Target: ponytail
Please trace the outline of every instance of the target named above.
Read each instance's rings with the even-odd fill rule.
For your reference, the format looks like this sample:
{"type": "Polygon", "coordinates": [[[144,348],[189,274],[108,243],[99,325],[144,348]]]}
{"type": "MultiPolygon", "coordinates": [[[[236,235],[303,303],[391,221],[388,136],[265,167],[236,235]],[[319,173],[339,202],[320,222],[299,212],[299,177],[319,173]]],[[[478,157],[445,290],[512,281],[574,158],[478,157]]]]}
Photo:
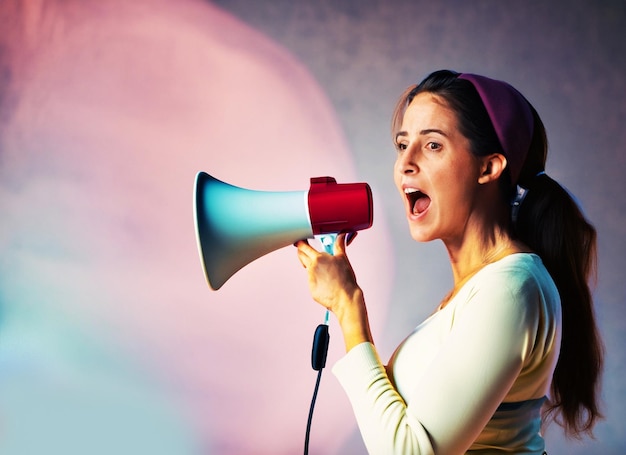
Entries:
{"type": "Polygon", "coordinates": [[[540,256],[557,287],[561,298],[562,316],[562,335],[561,348],[551,387],[551,396],[544,411],[544,421],[554,420],[563,427],[568,435],[578,437],[582,432],[591,435],[596,421],[602,417],[598,403],[598,391],[603,362],[603,348],[595,320],[590,285],[596,281],[596,230],[585,218],[577,203],[562,186],[543,172],[547,147],[545,130],[539,117],[533,109],[535,120],[535,132],[528,157],[522,171],[519,185],[528,190],[518,208],[514,229],[517,236],[540,256]]]}

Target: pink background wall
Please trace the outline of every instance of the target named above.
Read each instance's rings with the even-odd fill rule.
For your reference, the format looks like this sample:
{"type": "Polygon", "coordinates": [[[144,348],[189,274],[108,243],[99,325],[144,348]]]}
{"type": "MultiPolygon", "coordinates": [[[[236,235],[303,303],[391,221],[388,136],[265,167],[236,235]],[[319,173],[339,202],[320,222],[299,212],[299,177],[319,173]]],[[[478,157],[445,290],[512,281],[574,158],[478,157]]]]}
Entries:
{"type": "MultiPolygon", "coordinates": [[[[552,147],[547,171],[575,193],[600,233],[600,277],[596,294],[599,321],[608,350],[604,390],[607,420],[597,428],[598,441],[566,442],[554,426],[547,430],[549,452],[624,454],[624,333],[624,183],[625,114],[624,92],[626,7],[622,1],[587,4],[527,2],[282,1],[118,0],[6,0],[0,4],[0,453],[278,455],[300,453],[315,376],[309,361],[312,335],[324,312],[308,298],[305,277],[292,248],[281,249],[247,266],[215,293],[205,283],[195,243],[192,210],[193,178],[200,169],[237,186],[274,191],[307,190],[310,176],[331,175],[341,182],[368,181],[375,192],[375,224],[350,246],[350,254],[369,302],[374,334],[384,357],[436,304],[451,284],[445,253],[439,244],[418,245],[410,240],[390,176],[393,154],[388,135],[389,116],[398,93],[436,68],[482,73],[510,81],[530,99],[545,120],[552,147]]],[[[364,453],[347,400],[329,371],[323,377],[313,425],[310,453],[347,455],[364,453]]],[[[342,339],[333,321],[329,365],[342,354],[342,339]]]]}

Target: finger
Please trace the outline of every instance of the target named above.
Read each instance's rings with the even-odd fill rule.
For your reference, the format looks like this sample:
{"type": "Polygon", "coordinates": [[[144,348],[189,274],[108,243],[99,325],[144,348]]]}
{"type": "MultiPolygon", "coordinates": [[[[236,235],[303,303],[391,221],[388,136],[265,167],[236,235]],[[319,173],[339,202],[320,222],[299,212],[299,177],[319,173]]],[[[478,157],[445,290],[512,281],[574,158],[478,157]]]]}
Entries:
{"type": "Polygon", "coordinates": [[[346,247],[346,233],[342,233],[338,234],[336,239],[334,245],[333,251],[335,256],[340,255],[345,255],[346,247]]]}
{"type": "Polygon", "coordinates": [[[298,240],[298,241],[294,243],[294,245],[298,250],[300,252],[309,256],[316,256],[320,252],[314,248],[314,247],[310,245],[307,239],[302,239],[304,240],[298,240]]]}
{"type": "Polygon", "coordinates": [[[297,256],[299,261],[304,268],[306,269],[310,263],[310,260],[308,256],[300,251],[299,249],[297,252],[297,256]]]}
{"type": "Polygon", "coordinates": [[[307,269],[316,259],[320,253],[313,247],[309,244],[308,240],[299,240],[293,244],[297,249],[298,258],[303,266],[307,269]]]}

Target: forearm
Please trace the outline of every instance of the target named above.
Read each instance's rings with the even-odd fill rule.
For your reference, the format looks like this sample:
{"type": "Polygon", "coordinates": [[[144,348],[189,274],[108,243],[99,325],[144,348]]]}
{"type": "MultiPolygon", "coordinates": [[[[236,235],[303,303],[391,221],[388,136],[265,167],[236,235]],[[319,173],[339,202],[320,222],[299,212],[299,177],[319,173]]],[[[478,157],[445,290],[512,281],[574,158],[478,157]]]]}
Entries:
{"type": "Polygon", "coordinates": [[[392,385],[373,345],[369,343],[362,343],[353,349],[333,366],[333,372],[345,390],[353,408],[365,444],[370,455],[430,455],[434,453],[428,434],[419,421],[408,415],[405,402],[392,385]]]}
{"type": "Polygon", "coordinates": [[[364,300],[363,293],[360,288],[356,288],[352,294],[344,297],[347,301],[338,307],[342,309],[336,311],[335,315],[337,318],[343,334],[346,351],[347,353],[355,346],[364,342],[368,342],[373,343],[366,306],[364,300]]]}

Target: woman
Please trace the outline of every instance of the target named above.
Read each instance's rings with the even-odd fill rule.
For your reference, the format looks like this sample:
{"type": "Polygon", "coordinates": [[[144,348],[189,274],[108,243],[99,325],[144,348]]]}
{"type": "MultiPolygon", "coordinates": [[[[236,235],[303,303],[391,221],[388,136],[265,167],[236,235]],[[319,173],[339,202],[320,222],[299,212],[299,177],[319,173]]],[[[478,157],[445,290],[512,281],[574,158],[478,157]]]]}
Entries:
{"type": "Polygon", "coordinates": [[[371,454],[544,453],[541,422],[552,417],[571,435],[590,433],[598,417],[597,390],[602,363],[602,349],[594,319],[588,280],[595,264],[595,232],[566,191],[544,172],[547,144],[544,127],[535,110],[519,92],[506,83],[477,75],[438,71],[404,93],[396,108],[392,126],[397,155],[393,176],[404,203],[412,239],[421,242],[442,239],[448,253],[455,285],[430,317],[401,343],[386,366],[380,361],[372,340],[364,297],[346,255],[346,235],[338,235],[333,256],[316,250],[305,241],[296,242],[299,259],[307,271],[312,297],[336,315],[343,333],[347,354],[332,368],[352,403],[365,444],[371,454]]]}

